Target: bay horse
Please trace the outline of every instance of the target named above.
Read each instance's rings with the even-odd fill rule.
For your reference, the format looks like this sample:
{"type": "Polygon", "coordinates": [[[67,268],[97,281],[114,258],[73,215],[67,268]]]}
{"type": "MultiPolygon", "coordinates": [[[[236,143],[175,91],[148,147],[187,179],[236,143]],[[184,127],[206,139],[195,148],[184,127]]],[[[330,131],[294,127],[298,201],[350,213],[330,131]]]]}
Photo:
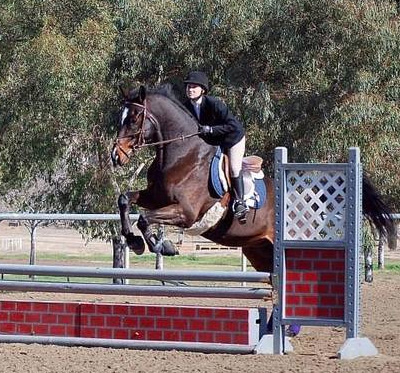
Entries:
{"type": "MultiPolygon", "coordinates": [[[[209,184],[209,175],[210,163],[217,150],[198,137],[198,122],[176,98],[166,86],[150,91],[142,86],[137,90],[123,91],[123,103],[117,137],[110,155],[114,165],[123,166],[144,146],[155,146],[156,155],[147,172],[147,188],[139,191],[130,191],[120,195],[118,200],[123,234],[130,249],[140,255],[144,250],[144,243],[141,237],[135,235],[129,217],[130,206],[134,204],[146,210],[141,212],[137,224],[150,251],[170,255],[175,255],[175,246],[169,241],[155,235],[150,225],[159,223],[184,228],[189,228],[203,217],[210,208],[221,200],[212,193],[209,184]]],[[[260,209],[251,209],[244,224],[235,219],[231,208],[226,208],[224,214],[217,223],[200,235],[218,244],[229,246],[239,246],[255,270],[269,272],[273,271],[273,248],[275,228],[275,208],[273,180],[264,176],[267,193],[266,201],[260,209]]],[[[393,222],[389,215],[390,211],[384,203],[372,184],[364,176],[363,189],[364,214],[381,233],[391,232],[393,222]]]]}

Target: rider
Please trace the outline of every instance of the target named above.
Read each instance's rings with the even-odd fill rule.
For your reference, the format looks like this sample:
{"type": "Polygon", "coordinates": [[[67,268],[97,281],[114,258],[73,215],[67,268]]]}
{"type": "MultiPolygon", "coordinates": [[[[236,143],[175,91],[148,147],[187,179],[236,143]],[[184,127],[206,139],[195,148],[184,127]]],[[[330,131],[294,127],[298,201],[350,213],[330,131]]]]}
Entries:
{"type": "Polygon", "coordinates": [[[206,142],[211,145],[218,146],[227,151],[228,157],[230,161],[230,173],[234,195],[233,209],[235,217],[242,221],[245,221],[246,215],[249,210],[244,200],[244,187],[242,171],[242,161],[245,150],[245,132],[242,123],[233,115],[225,104],[220,100],[212,96],[207,95],[209,89],[208,78],[204,72],[198,71],[191,71],[184,80],[186,87],[186,95],[188,99],[184,104],[200,123],[199,127],[200,137],[206,142]]]}

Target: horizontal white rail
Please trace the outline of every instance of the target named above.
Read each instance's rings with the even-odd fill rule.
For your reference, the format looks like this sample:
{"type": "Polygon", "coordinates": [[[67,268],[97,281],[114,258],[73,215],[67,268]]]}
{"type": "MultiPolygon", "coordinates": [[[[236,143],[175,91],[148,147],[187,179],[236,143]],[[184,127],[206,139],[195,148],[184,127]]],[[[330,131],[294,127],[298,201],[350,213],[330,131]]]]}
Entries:
{"type": "Polygon", "coordinates": [[[148,340],[144,341],[137,340],[117,339],[86,338],[76,337],[33,336],[23,335],[0,335],[0,343],[19,343],[32,344],[36,343],[49,345],[74,346],[116,348],[128,348],[138,350],[160,350],[164,351],[173,350],[208,353],[224,353],[247,354],[254,353],[256,345],[242,345],[215,343],[189,342],[157,341],[148,340]]]}
{"type": "Polygon", "coordinates": [[[71,293],[88,294],[117,295],[135,296],[180,297],[209,298],[252,299],[269,299],[272,295],[272,291],[269,289],[234,287],[176,286],[146,285],[131,285],[101,284],[67,283],[45,282],[17,281],[6,281],[2,280],[0,283],[0,291],[27,292],[71,293]]]}
{"type": "Polygon", "coordinates": [[[215,281],[238,282],[246,281],[247,282],[270,283],[270,273],[264,272],[245,272],[223,271],[200,271],[178,270],[169,270],[135,269],[87,267],[63,266],[29,265],[0,264],[0,274],[28,275],[40,275],[64,277],[80,277],[103,278],[123,278],[152,280],[167,281],[171,280],[182,281],[215,281]]]}
{"type": "MultiPolygon", "coordinates": [[[[0,220],[97,220],[101,221],[102,220],[106,221],[109,220],[120,220],[120,214],[86,214],[64,213],[0,213],[0,220]]],[[[390,214],[391,218],[396,220],[400,220],[400,213],[390,214]]],[[[129,217],[133,220],[137,220],[140,214],[130,214],[129,217]]]]}
{"type": "MultiPolygon", "coordinates": [[[[36,213],[0,213],[0,220],[85,220],[83,221],[90,220],[105,221],[116,220],[116,221],[120,220],[120,214],[64,214],[62,213],[58,214],[36,213]]],[[[140,214],[130,214],[129,217],[133,220],[137,220],[140,214]]]]}

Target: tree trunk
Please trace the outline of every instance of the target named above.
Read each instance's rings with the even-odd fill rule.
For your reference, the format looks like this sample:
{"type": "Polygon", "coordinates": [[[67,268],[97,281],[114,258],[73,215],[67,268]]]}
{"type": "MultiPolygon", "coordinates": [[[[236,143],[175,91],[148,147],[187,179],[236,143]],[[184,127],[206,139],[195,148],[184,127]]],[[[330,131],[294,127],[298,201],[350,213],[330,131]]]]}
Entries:
{"type": "MultiPolygon", "coordinates": [[[[125,268],[125,245],[122,240],[121,237],[113,237],[112,241],[113,245],[113,268],[125,268]]],[[[124,279],[120,279],[114,278],[113,281],[114,284],[124,284],[124,279]]]]}
{"type": "Polygon", "coordinates": [[[368,245],[368,244],[364,246],[365,266],[365,281],[369,283],[373,282],[373,262],[372,249],[371,245],[368,245]]]}
{"type": "Polygon", "coordinates": [[[378,269],[384,269],[384,240],[382,235],[379,235],[378,248],[378,269]]]}
{"type": "MultiPolygon", "coordinates": [[[[156,256],[156,262],[155,269],[158,270],[163,270],[163,255],[159,253],[156,256]]],[[[163,240],[165,239],[165,228],[163,224],[159,224],[158,227],[157,231],[157,235],[158,239],[163,240]]]]}
{"type": "Polygon", "coordinates": [[[163,255],[159,253],[157,253],[156,256],[156,262],[155,269],[159,270],[163,270],[163,255]]]}
{"type": "Polygon", "coordinates": [[[395,228],[393,234],[388,237],[388,244],[389,250],[396,250],[397,248],[398,230],[398,224],[395,224],[395,228]]]}
{"type": "MultiPolygon", "coordinates": [[[[37,226],[34,222],[30,227],[30,232],[31,244],[30,253],[29,264],[31,265],[35,265],[36,263],[36,230],[37,226]]],[[[34,280],[35,279],[35,275],[29,275],[30,279],[34,280]]]]}

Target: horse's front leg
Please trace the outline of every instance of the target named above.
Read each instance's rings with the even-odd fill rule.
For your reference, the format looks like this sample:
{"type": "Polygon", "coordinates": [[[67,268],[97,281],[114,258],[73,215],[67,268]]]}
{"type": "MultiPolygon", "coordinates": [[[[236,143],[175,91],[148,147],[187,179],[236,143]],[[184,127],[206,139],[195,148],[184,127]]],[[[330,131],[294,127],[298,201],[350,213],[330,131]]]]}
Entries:
{"type": "Polygon", "coordinates": [[[118,205],[120,214],[121,224],[122,229],[121,230],[122,235],[125,237],[128,247],[138,255],[142,255],[145,249],[145,245],[142,237],[134,235],[133,228],[129,216],[130,208],[131,204],[136,203],[139,196],[140,192],[128,192],[125,194],[120,194],[118,201],[118,205]]]}

